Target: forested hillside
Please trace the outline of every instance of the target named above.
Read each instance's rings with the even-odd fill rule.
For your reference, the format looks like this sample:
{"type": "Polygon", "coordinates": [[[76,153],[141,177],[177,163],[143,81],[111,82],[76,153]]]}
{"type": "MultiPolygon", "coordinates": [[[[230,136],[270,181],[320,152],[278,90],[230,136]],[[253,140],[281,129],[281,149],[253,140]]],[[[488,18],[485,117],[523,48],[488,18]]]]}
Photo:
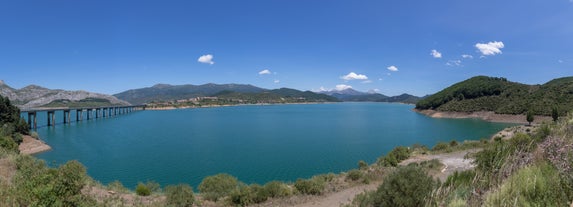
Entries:
{"type": "Polygon", "coordinates": [[[477,76],[453,85],[443,90],[420,101],[416,105],[416,109],[423,110],[429,109],[441,111],[469,112],[482,111],[493,111],[500,114],[522,114],[530,110],[539,115],[550,115],[553,109],[557,108],[560,114],[564,114],[568,111],[573,110],[573,77],[566,77],[552,80],[542,85],[528,85],[509,81],[504,78],[477,76]]]}

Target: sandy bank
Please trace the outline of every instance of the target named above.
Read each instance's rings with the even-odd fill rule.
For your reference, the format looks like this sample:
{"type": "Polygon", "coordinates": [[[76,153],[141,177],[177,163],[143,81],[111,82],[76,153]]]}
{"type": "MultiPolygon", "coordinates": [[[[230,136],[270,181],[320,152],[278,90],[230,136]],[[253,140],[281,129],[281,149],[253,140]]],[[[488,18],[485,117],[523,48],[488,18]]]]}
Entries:
{"type": "MultiPolygon", "coordinates": [[[[467,112],[446,112],[431,110],[421,110],[413,109],[417,112],[428,116],[434,118],[471,118],[480,119],[491,122],[509,123],[528,124],[526,120],[526,116],[524,115],[497,114],[491,111],[467,112]]],[[[548,116],[534,116],[534,123],[539,123],[552,120],[552,118],[548,116]]]]}
{"type": "Polygon", "coordinates": [[[23,135],[23,141],[19,146],[20,153],[23,154],[29,155],[47,151],[51,150],[52,148],[48,145],[42,141],[27,135],[23,135]]]}

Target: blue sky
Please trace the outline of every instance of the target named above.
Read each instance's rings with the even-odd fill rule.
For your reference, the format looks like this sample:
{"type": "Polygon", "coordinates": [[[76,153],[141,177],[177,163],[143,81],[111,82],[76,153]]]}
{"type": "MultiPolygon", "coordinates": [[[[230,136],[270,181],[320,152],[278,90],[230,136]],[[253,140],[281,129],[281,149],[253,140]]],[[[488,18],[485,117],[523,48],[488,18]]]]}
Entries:
{"type": "Polygon", "coordinates": [[[418,96],[434,93],[452,84],[477,75],[505,77],[512,81],[534,84],[544,83],[554,78],[573,75],[573,0],[539,0],[517,1],[474,0],[334,1],[309,0],[181,1],[25,1],[3,1],[0,5],[0,78],[12,87],[20,88],[30,84],[70,90],[84,90],[112,94],[135,88],[148,87],[158,83],[180,84],[229,83],[250,84],[266,88],[288,87],[303,90],[314,90],[352,87],[361,91],[377,91],[385,95],[413,94],[418,96]]]}

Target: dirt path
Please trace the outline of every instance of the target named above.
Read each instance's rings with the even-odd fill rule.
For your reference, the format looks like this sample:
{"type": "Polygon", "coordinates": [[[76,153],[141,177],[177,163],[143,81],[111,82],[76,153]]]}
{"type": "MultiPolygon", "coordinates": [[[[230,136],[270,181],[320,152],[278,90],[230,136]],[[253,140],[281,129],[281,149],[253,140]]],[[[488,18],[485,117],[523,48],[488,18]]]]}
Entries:
{"type": "Polygon", "coordinates": [[[367,185],[362,185],[353,187],[337,192],[316,198],[311,201],[300,204],[294,206],[297,207],[333,207],[340,206],[344,204],[349,204],[353,200],[355,196],[365,191],[375,190],[382,182],[377,182],[367,185]]]}
{"type": "Polygon", "coordinates": [[[479,151],[482,149],[472,149],[450,153],[445,154],[427,155],[420,155],[412,157],[400,163],[400,165],[408,165],[409,163],[426,161],[428,160],[437,159],[445,165],[440,172],[433,176],[439,179],[444,182],[447,177],[457,171],[462,171],[474,168],[475,167],[472,163],[473,159],[464,159],[464,156],[469,153],[474,153],[479,151]]]}

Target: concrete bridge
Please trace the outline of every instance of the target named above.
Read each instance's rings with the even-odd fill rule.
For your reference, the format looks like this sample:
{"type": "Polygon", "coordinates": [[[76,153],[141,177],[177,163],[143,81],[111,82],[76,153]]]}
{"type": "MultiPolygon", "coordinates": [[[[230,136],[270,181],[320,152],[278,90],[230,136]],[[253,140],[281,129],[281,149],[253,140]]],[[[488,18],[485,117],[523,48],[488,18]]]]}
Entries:
{"type": "Polygon", "coordinates": [[[109,117],[130,113],[134,111],[145,110],[146,105],[133,105],[131,106],[116,106],[94,107],[69,108],[65,107],[59,108],[39,108],[21,109],[21,113],[26,113],[28,117],[27,121],[31,129],[37,129],[37,113],[47,113],[47,126],[56,126],[56,121],[55,114],[58,110],[63,112],[63,121],[65,125],[71,123],[71,111],[76,111],[76,116],[75,121],[78,122],[84,120],[84,111],[86,112],[86,116],[87,120],[94,119],[109,117]]]}

